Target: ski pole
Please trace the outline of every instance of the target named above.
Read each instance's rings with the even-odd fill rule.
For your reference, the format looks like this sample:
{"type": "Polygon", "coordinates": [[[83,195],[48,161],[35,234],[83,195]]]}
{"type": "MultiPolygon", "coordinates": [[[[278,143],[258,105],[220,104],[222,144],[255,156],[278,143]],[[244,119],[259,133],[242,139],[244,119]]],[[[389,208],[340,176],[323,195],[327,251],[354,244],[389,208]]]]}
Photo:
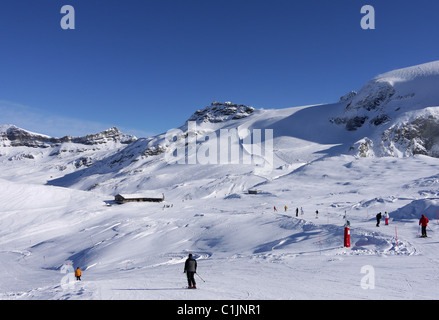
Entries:
{"type": "Polygon", "coordinates": [[[204,283],[205,281],[198,273],[195,273],[204,283]]]}

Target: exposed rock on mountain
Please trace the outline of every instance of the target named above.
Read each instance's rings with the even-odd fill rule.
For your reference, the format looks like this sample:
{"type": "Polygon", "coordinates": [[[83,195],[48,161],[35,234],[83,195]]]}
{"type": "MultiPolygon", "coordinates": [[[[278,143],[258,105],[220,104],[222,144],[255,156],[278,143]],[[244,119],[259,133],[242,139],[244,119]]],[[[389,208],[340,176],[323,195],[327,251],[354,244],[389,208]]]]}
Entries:
{"type": "Polygon", "coordinates": [[[331,117],[329,122],[345,127],[347,131],[361,131],[367,138],[359,140],[351,149],[357,151],[359,156],[393,156],[400,157],[421,154],[437,157],[439,156],[438,138],[439,134],[439,118],[437,108],[439,104],[439,61],[433,62],[388,72],[378,76],[370,81],[357,93],[352,92],[340,98],[340,103],[345,107],[342,115],[331,117]]]}
{"type": "Polygon", "coordinates": [[[255,109],[253,107],[240,104],[239,105],[228,102],[223,103],[219,102],[213,102],[210,106],[203,109],[197,111],[190,117],[188,121],[206,122],[215,123],[227,121],[241,119],[246,117],[253,113],[255,109]]]}
{"type": "MultiPolygon", "coordinates": [[[[55,138],[30,132],[14,126],[0,126],[0,163],[8,165],[23,165],[23,173],[31,175],[28,164],[33,163],[32,170],[38,171],[40,176],[58,186],[73,186],[86,190],[93,188],[111,190],[134,191],[154,180],[156,175],[169,176],[169,172],[185,170],[186,166],[172,166],[177,162],[181,164],[196,164],[200,161],[217,164],[214,160],[232,158],[232,151],[239,160],[237,172],[256,179],[269,179],[280,176],[323,157],[347,153],[362,157],[405,157],[420,154],[439,158],[439,61],[418,66],[392,71],[378,76],[370,81],[358,92],[352,91],[341,97],[339,101],[331,104],[280,109],[257,109],[241,104],[214,102],[208,107],[197,111],[180,127],[152,137],[139,139],[122,133],[116,128],[82,137],[71,137],[55,138]],[[265,172],[262,167],[248,160],[263,159],[261,144],[267,142],[260,138],[266,136],[264,130],[270,130],[273,134],[273,167],[277,169],[265,172]],[[241,130],[242,135],[221,140],[221,132],[239,132],[235,129],[241,130]]],[[[198,179],[209,181],[207,177],[215,175],[215,170],[210,171],[200,166],[198,179]]],[[[178,185],[186,182],[170,180],[169,183],[178,185]]]]}
{"type": "Polygon", "coordinates": [[[38,181],[60,176],[86,168],[90,167],[97,161],[116,153],[137,140],[135,136],[124,134],[114,127],[96,134],[91,134],[81,137],[73,137],[67,136],[60,138],[56,138],[41,134],[35,133],[25,130],[13,125],[2,125],[0,128],[0,163],[6,171],[8,166],[23,167],[22,174],[23,179],[35,179],[38,181]],[[39,175],[34,173],[39,171],[39,175]]]}
{"type": "Polygon", "coordinates": [[[96,134],[91,134],[81,137],[77,137],[65,136],[61,138],[56,138],[28,131],[13,125],[0,127],[0,142],[2,146],[22,146],[38,148],[47,148],[53,146],[57,146],[63,143],[68,143],[68,142],[87,145],[103,144],[112,141],[116,141],[124,144],[128,144],[136,140],[137,138],[133,136],[121,133],[118,128],[114,127],[96,134]]]}
{"type": "Polygon", "coordinates": [[[428,115],[423,115],[416,117],[413,121],[401,122],[393,125],[382,133],[382,154],[386,156],[409,156],[419,154],[435,157],[439,157],[439,116],[432,114],[428,115]]]}

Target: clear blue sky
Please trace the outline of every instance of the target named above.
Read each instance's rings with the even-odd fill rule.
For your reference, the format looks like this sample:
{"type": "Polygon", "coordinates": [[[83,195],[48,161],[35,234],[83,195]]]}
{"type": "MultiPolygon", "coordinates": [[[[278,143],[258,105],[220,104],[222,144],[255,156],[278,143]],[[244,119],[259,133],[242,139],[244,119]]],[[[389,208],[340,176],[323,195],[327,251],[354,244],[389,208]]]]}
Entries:
{"type": "Polygon", "coordinates": [[[339,97],[352,90],[358,90],[366,81],[383,72],[439,59],[439,2],[431,0],[381,0],[377,1],[359,0],[128,0],[2,0],[0,6],[0,124],[15,124],[30,130],[55,136],[87,134],[115,125],[125,132],[145,136],[178,127],[195,111],[209,105],[213,101],[229,101],[261,108],[281,108],[338,101],[339,97]],[[367,4],[373,5],[376,12],[376,30],[361,30],[361,7],[367,4]],[[72,5],[75,9],[76,30],[63,30],[60,26],[62,5],[72,5]]]}

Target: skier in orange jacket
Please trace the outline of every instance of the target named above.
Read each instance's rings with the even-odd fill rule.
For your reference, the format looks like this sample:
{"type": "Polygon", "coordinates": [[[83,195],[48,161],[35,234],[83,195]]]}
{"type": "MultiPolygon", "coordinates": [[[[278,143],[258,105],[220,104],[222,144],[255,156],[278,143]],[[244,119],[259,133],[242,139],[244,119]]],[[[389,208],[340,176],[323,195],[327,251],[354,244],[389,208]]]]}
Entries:
{"type": "Polygon", "coordinates": [[[80,279],[82,273],[81,272],[80,268],[78,266],[77,269],[75,271],[76,280],[81,281],[81,277],[80,279]]]}

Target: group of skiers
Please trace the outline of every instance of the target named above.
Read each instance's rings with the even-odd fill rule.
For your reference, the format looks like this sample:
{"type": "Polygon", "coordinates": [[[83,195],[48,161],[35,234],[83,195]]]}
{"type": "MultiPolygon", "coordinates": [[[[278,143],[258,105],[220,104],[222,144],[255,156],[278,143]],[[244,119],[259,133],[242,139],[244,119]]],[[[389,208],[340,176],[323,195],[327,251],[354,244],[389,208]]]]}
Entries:
{"type": "MultiPolygon", "coordinates": [[[[189,254],[184,266],[184,272],[187,276],[188,285],[188,289],[196,289],[196,283],[194,277],[196,273],[197,267],[197,261],[194,259],[192,254],[189,254]]],[[[419,225],[422,226],[422,233],[421,237],[427,237],[426,229],[429,222],[429,219],[423,215],[422,216],[419,222],[419,225]]],[[[389,225],[389,216],[388,212],[384,212],[385,225],[389,225]]],[[[379,227],[380,221],[383,215],[382,216],[381,212],[376,215],[377,223],[377,227],[379,227]]],[[[300,210],[296,207],[296,216],[297,218],[300,210]]],[[[316,210],[316,218],[318,215],[318,210],[316,210]]],[[[303,216],[303,210],[301,207],[301,213],[303,216]]],[[[284,207],[285,211],[287,211],[287,206],[284,207]]],[[[274,207],[274,210],[277,211],[277,207],[274,207]]]]}
{"type": "MultiPolygon", "coordinates": [[[[419,226],[421,226],[421,237],[427,237],[427,228],[429,221],[429,220],[423,213],[419,221],[419,226]]],[[[376,226],[379,227],[380,225],[380,221],[382,217],[382,215],[380,211],[376,216],[377,223],[376,226]]],[[[385,225],[388,225],[389,223],[389,215],[386,211],[384,214],[385,221],[385,225]]]]}
{"type": "MultiPolygon", "coordinates": [[[[382,217],[382,215],[380,211],[376,216],[377,223],[376,226],[379,227],[380,225],[380,221],[382,217]]],[[[385,221],[385,225],[388,225],[389,223],[389,215],[386,211],[384,214],[385,221]]]]}
{"type": "MultiPolygon", "coordinates": [[[[194,277],[196,273],[197,267],[197,261],[194,259],[192,254],[190,254],[185,262],[184,271],[187,276],[188,285],[188,289],[196,289],[196,283],[194,277]]],[[[427,237],[426,229],[429,222],[429,219],[422,214],[421,219],[420,217],[419,225],[422,226],[422,233],[421,237],[427,237]]],[[[377,227],[379,227],[380,221],[383,216],[385,220],[385,225],[389,225],[389,215],[386,211],[382,216],[381,212],[376,215],[377,223],[377,227]]],[[[296,208],[296,217],[298,217],[299,212],[299,208],[296,208]]],[[[301,207],[301,215],[303,215],[303,210],[301,207]]],[[[318,210],[316,210],[316,218],[318,215],[318,210]]],[[[287,205],[283,208],[287,211],[287,205]]],[[[274,205],[274,210],[277,211],[277,209],[274,205]]]]}
{"type": "MultiPolygon", "coordinates": [[[[421,237],[427,237],[426,229],[429,221],[428,218],[423,215],[420,219],[419,224],[422,228],[422,233],[421,237]]],[[[386,211],[383,215],[380,211],[376,216],[376,222],[377,220],[376,226],[379,227],[380,225],[381,220],[384,216],[385,221],[385,225],[389,225],[389,213],[386,211]]],[[[299,217],[299,208],[296,208],[295,215],[297,217],[299,217]]],[[[303,208],[301,206],[300,211],[301,216],[305,215],[304,214],[303,208]]],[[[317,209],[315,212],[317,219],[319,213],[317,209]]],[[[286,213],[287,209],[287,207],[285,204],[284,209],[286,213]]],[[[274,208],[274,212],[277,212],[277,209],[275,205],[274,208]]]]}
{"type": "MultiPolygon", "coordinates": [[[[422,226],[422,233],[421,237],[427,237],[426,229],[429,221],[428,218],[423,215],[422,216],[419,222],[419,225],[422,226]]],[[[386,211],[383,215],[380,211],[376,216],[376,222],[377,220],[376,226],[379,227],[380,225],[381,220],[384,216],[385,221],[385,225],[389,225],[389,213],[386,211]]],[[[295,216],[299,218],[299,208],[297,207],[295,211],[295,216]]],[[[300,211],[302,217],[304,214],[303,208],[301,206],[300,211]]],[[[315,212],[317,219],[319,213],[317,209],[315,212]]],[[[285,212],[287,211],[287,207],[285,204],[284,208],[285,212]]],[[[274,208],[274,212],[277,212],[277,209],[275,205],[274,208]]]]}
{"type": "MultiPolygon", "coordinates": [[[[297,207],[295,212],[295,216],[298,217],[299,215],[299,208],[297,207]]],[[[304,211],[302,207],[300,209],[301,216],[303,216],[304,215],[304,211]]],[[[317,218],[318,218],[318,214],[319,214],[318,210],[315,211],[316,217],[317,218]]],[[[274,212],[278,212],[277,208],[278,207],[274,206],[274,212]]],[[[284,209],[285,213],[286,212],[288,208],[285,204],[284,209]]]]}

